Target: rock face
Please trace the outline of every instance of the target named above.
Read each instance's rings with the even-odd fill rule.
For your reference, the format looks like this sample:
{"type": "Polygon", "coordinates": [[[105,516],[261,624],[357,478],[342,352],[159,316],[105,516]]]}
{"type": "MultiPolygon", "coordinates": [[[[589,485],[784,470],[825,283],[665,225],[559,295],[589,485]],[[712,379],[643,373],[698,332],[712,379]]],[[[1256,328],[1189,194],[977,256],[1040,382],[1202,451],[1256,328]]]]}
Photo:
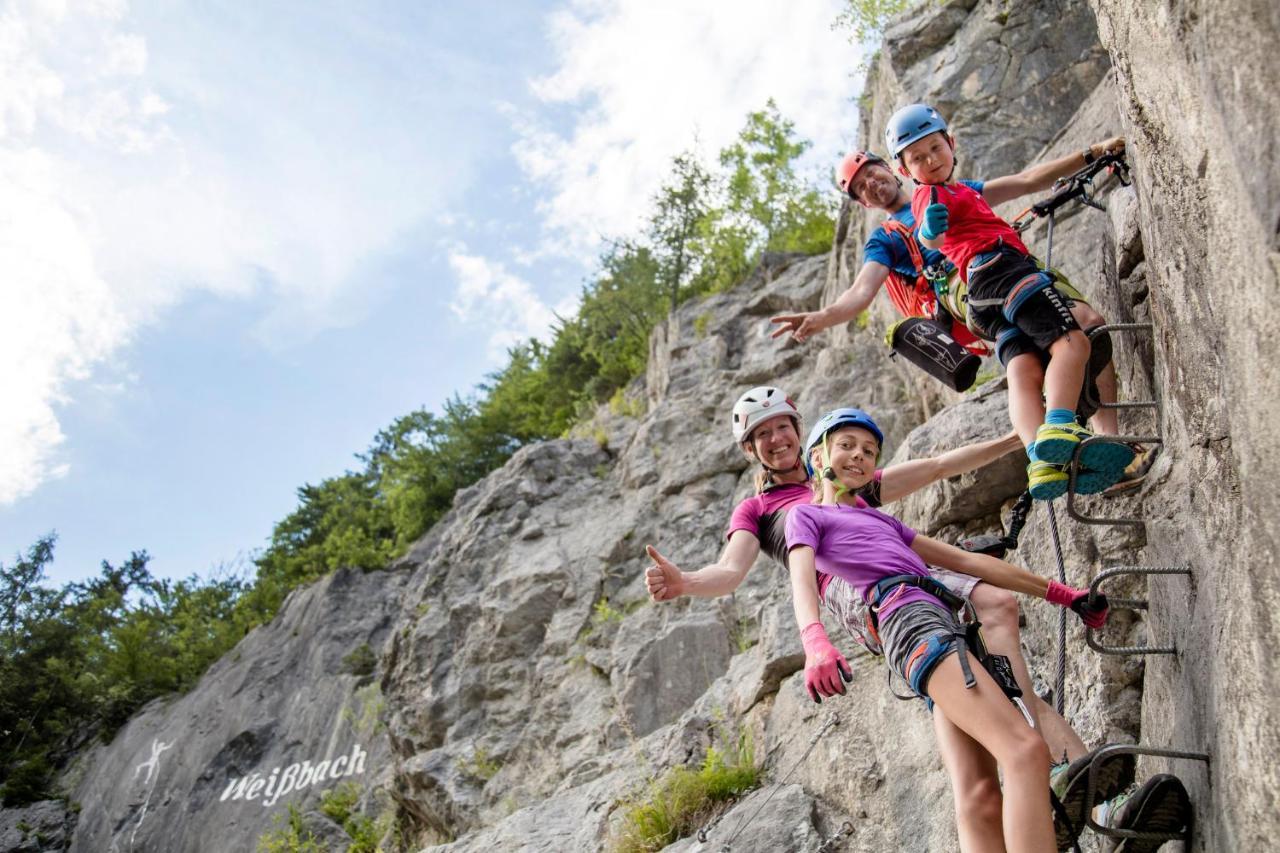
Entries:
{"type": "MultiPolygon", "coordinates": [[[[751,492],[752,471],[730,440],[728,409],[743,389],[766,382],[787,388],[809,420],[828,407],[850,403],[872,410],[886,432],[886,458],[898,463],[1003,434],[1010,428],[1000,379],[962,396],[889,356],[882,339],[892,308],[880,298],[866,320],[802,344],[769,339],[768,316],[786,309],[813,309],[847,288],[876,215],[846,204],[828,257],[771,256],[737,289],[682,306],[651,336],[648,374],[628,388],[619,414],[605,408],[570,438],[528,447],[487,479],[458,494],[452,510],[387,573],[340,573],[292,596],[274,623],[253,633],[186,698],[148,708],[84,764],[74,797],[82,804],[73,850],[247,850],[286,802],[312,817],[321,782],[280,794],[287,767],[328,763],[322,776],[360,782],[367,807],[394,800],[401,849],[561,851],[601,849],[619,829],[624,807],[668,767],[698,764],[711,746],[749,735],[765,784],[714,822],[706,843],[684,838],[670,849],[796,850],[812,851],[849,823],[834,849],[932,851],[956,848],[951,796],[923,705],[891,697],[881,660],[854,655],[855,693],[817,707],[803,695],[799,646],[785,573],[762,557],[733,597],[649,604],[642,583],[647,542],[687,570],[715,560],[732,505],[751,492]],[[365,662],[345,675],[343,659],[365,662]]],[[[1015,559],[1039,574],[1056,574],[1055,539],[1061,542],[1066,580],[1080,586],[1111,565],[1190,565],[1191,577],[1121,578],[1106,590],[1151,601],[1149,612],[1118,611],[1104,637],[1109,644],[1177,644],[1178,656],[1102,656],[1088,649],[1074,621],[1066,633],[1065,712],[1087,743],[1125,741],[1211,753],[1213,763],[1142,761],[1140,776],[1167,769],[1185,779],[1196,803],[1197,851],[1264,850],[1278,831],[1280,713],[1274,709],[1277,573],[1275,358],[1280,192],[1274,167],[1279,116],[1272,55],[1280,12],[1272,2],[1195,3],[959,0],[928,6],[894,25],[868,79],[861,137],[877,147],[887,115],[903,103],[924,99],[940,106],[958,135],[962,177],[994,178],[1122,132],[1130,139],[1135,186],[1098,181],[1107,210],[1063,209],[1054,232],[1053,259],[1110,322],[1154,322],[1156,334],[1115,333],[1122,400],[1157,400],[1162,412],[1124,411],[1123,430],[1163,438],[1164,451],[1138,492],[1080,504],[1092,516],[1144,518],[1145,525],[1094,525],[1036,508],[1015,559]]],[[[942,539],[994,528],[1023,481],[1017,453],[976,473],[937,484],[889,508],[906,522],[942,539]]],[[[1056,609],[1024,600],[1024,645],[1042,690],[1055,691],[1056,609]]],[[[1023,235],[1037,253],[1049,249],[1042,222],[1023,235]]],[[[52,831],[67,819],[40,813],[52,831]]]]}
{"type": "Polygon", "coordinates": [[[194,690],[172,702],[154,702],[129,721],[109,746],[93,751],[85,760],[73,798],[82,808],[71,845],[72,851],[205,851],[252,850],[286,807],[313,808],[324,790],[349,782],[371,792],[389,771],[389,748],[378,722],[381,700],[374,677],[377,655],[390,631],[407,573],[342,570],[290,596],[275,621],[252,632],[208,672],[194,690]]]}
{"type": "Polygon", "coordinates": [[[1275,361],[1280,324],[1271,308],[1280,284],[1280,185],[1276,169],[1280,108],[1273,51],[1280,34],[1280,8],[1269,2],[1194,3],[1095,2],[1101,39],[1118,71],[1120,111],[1144,174],[1137,195],[1152,315],[1156,322],[1156,387],[1164,405],[1163,433],[1172,456],[1158,511],[1151,513],[1145,562],[1191,565],[1191,579],[1152,584],[1153,618],[1182,653],[1151,662],[1142,710],[1144,739],[1211,753],[1212,771],[1182,763],[1173,765],[1193,783],[1205,850],[1262,850],[1274,845],[1280,772],[1273,763],[1253,760],[1280,751],[1280,713],[1272,702],[1256,700],[1274,692],[1278,681],[1274,655],[1280,635],[1275,613],[1280,596],[1276,565],[1280,512],[1273,484],[1278,472],[1275,361]]]}

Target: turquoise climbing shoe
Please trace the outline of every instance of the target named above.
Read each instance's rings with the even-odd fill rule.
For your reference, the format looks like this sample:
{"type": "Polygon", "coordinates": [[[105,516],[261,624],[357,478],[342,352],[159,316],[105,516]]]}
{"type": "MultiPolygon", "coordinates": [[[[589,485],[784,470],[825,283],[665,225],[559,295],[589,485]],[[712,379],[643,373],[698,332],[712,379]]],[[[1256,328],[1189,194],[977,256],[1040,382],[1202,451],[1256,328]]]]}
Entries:
{"type": "MultiPolygon", "coordinates": [[[[1037,459],[1052,463],[1063,464],[1070,462],[1076,446],[1087,439],[1094,437],[1094,433],[1081,425],[1073,424],[1043,424],[1038,428],[1034,445],[1034,453],[1037,459]]],[[[1080,461],[1081,468],[1102,474],[1110,478],[1100,491],[1119,481],[1125,469],[1134,459],[1134,449],[1126,443],[1101,441],[1091,443],[1081,452],[1080,461]]]]}
{"type": "Polygon", "coordinates": [[[1030,463],[1027,468],[1028,482],[1028,490],[1035,500],[1049,501],[1058,498],[1066,492],[1068,486],[1069,478],[1062,465],[1037,460],[1030,463]]]}
{"type": "MultiPolygon", "coordinates": [[[[1089,770],[1101,746],[1069,764],[1065,762],[1050,768],[1050,788],[1062,808],[1055,808],[1054,825],[1058,851],[1069,850],[1077,836],[1086,824],[1085,805],[1089,770]]],[[[1100,803],[1117,796],[1133,783],[1135,772],[1135,755],[1127,754],[1110,755],[1097,769],[1095,801],[1100,803]]]]}
{"type": "MultiPolygon", "coordinates": [[[[1159,774],[1149,779],[1139,787],[1099,806],[1095,821],[1102,827],[1166,835],[1185,832],[1189,825],[1192,814],[1190,799],[1181,781],[1169,774],[1159,774]]],[[[1155,853],[1168,839],[1127,839],[1104,838],[1103,850],[1109,853],[1155,853]]]]}
{"type": "Polygon", "coordinates": [[[1082,468],[1077,475],[1075,493],[1082,495],[1091,495],[1103,492],[1113,486],[1118,481],[1109,474],[1082,468]]]}

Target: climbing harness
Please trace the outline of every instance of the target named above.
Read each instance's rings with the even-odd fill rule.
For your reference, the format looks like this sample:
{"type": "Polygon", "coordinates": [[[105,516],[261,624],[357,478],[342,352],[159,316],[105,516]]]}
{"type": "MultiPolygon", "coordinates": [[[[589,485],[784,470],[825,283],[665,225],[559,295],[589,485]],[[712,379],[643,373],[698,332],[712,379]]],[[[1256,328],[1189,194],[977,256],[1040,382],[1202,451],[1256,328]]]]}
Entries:
{"type": "MultiPolygon", "coordinates": [[[[879,631],[879,612],[903,594],[907,587],[918,588],[939,599],[960,624],[960,628],[953,635],[967,690],[973,688],[977,683],[970,666],[967,652],[972,652],[974,656],[1033,728],[1035,723],[1022,699],[1023,692],[1017,683],[1008,657],[990,652],[981,633],[981,624],[970,601],[954,593],[933,577],[924,575],[904,574],[881,579],[871,590],[867,622],[868,634],[882,647],[879,631]]],[[[890,679],[890,689],[897,698],[907,700],[916,696],[904,696],[894,691],[890,679]]]]}
{"type": "MultiPolygon", "coordinates": [[[[732,853],[732,843],[744,827],[750,824],[774,795],[786,782],[794,772],[805,760],[825,733],[841,723],[838,713],[831,712],[826,721],[811,738],[805,750],[787,772],[773,787],[769,794],[749,817],[741,818],[728,838],[719,849],[719,853],[732,853]]],[[[708,842],[710,832],[720,821],[722,814],[696,832],[697,841],[704,844],[708,842]]],[[[830,849],[827,845],[831,844],[837,839],[833,837],[826,842],[821,849],[830,849]]],[[[848,834],[852,834],[852,826],[846,822],[849,827],[848,834]]]]}
{"type": "Polygon", "coordinates": [[[890,327],[885,339],[893,356],[900,355],[955,390],[962,391],[972,386],[980,366],[980,357],[992,354],[992,349],[965,325],[965,285],[946,261],[925,267],[921,249],[912,229],[899,220],[891,218],[881,224],[887,233],[898,235],[903,242],[916,275],[912,278],[892,268],[884,286],[894,306],[904,318],[890,327]]]}

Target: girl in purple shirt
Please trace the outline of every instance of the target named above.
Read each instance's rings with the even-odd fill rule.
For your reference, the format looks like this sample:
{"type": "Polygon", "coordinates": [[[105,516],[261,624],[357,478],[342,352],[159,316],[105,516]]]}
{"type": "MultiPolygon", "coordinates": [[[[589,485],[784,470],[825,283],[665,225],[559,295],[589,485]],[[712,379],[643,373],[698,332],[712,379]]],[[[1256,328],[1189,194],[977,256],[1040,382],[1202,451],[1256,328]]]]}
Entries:
{"type": "MultiPolygon", "coordinates": [[[[859,409],[838,409],[821,418],[810,433],[805,450],[811,468],[822,472],[814,481],[819,504],[797,507],[788,514],[786,528],[793,603],[806,656],[805,685],[814,700],[844,692],[844,683],[852,678],[847,662],[828,640],[819,617],[817,579],[819,570],[854,585],[877,610],[886,660],[917,694],[934,702],[942,713],[934,727],[957,729],[946,739],[976,753],[990,753],[1003,773],[1003,841],[1009,852],[1056,850],[1048,787],[1049,753],[1041,736],[1026,723],[996,683],[967,651],[970,678],[958,659],[956,637],[964,631],[942,602],[923,590],[902,583],[877,598],[872,591],[884,579],[902,575],[927,575],[926,563],[977,576],[992,584],[1073,608],[1090,627],[1101,627],[1107,616],[1105,600],[1089,605],[1088,592],[1050,581],[992,557],[965,551],[918,534],[892,517],[858,503],[855,495],[873,476],[883,436],[873,420],[859,409]]],[[[1000,785],[992,767],[990,784],[1000,785]]],[[[983,764],[980,754],[973,755],[972,763],[983,764]]]]}

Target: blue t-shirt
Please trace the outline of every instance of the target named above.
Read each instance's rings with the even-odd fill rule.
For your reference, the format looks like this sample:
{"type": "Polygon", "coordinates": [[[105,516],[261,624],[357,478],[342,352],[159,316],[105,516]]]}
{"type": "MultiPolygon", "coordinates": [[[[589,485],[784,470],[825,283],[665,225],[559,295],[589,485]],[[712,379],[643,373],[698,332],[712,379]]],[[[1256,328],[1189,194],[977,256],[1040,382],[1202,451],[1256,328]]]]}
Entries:
{"type": "MultiPolygon", "coordinates": [[[[914,279],[920,272],[914,268],[904,239],[898,234],[889,232],[883,226],[877,227],[864,246],[863,263],[875,261],[908,278],[914,279]]],[[[889,217],[901,222],[914,231],[917,226],[909,202],[889,217]]],[[[921,252],[925,268],[946,260],[941,251],[920,245],[921,252]]],[[[960,181],[980,194],[985,183],[981,181],[960,181]]]]}

